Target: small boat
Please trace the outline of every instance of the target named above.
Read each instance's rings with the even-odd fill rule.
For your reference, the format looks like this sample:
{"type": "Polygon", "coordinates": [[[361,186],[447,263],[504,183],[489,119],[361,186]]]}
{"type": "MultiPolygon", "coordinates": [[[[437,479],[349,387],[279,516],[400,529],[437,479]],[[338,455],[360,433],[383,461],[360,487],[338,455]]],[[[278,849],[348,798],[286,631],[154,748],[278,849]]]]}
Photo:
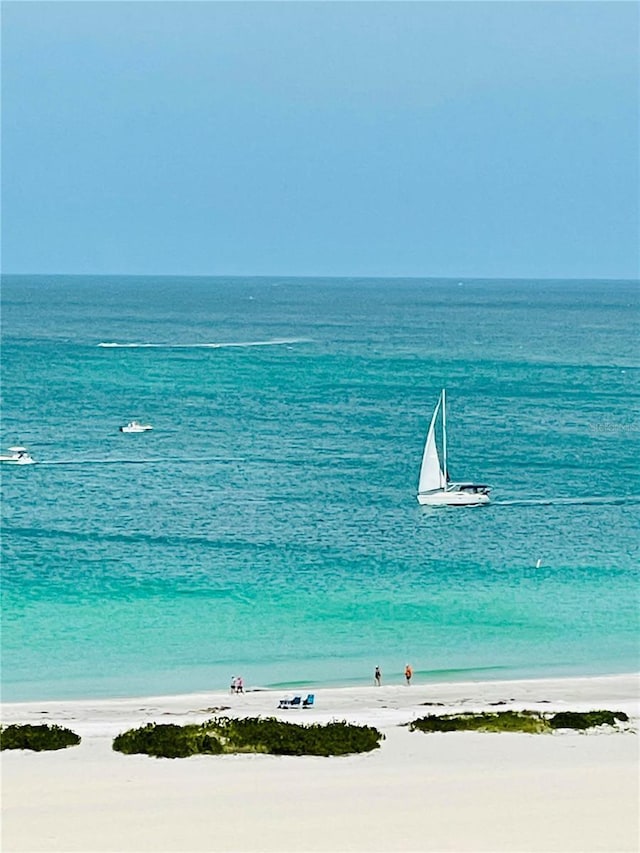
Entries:
{"type": "Polygon", "coordinates": [[[125,433],[140,433],[150,431],[154,428],[149,424],[143,424],[138,422],[134,420],[125,425],[120,427],[118,431],[125,433]]]}
{"type": "Polygon", "coordinates": [[[449,479],[447,464],[446,407],[446,392],[443,388],[431,420],[425,444],[420,472],[417,499],[420,505],[441,506],[475,506],[489,503],[490,486],[468,482],[453,483],[449,479]],[[436,425],[440,412],[442,424],[443,467],[441,467],[436,440],[436,425]]]}
{"type": "Polygon", "coordinates": [[[35,460],[30,456],[26,448],[19,446],[9,447],[9,455],[0,455],[0,462],[21,465],[30,464],[34,464],[35,460]]]}

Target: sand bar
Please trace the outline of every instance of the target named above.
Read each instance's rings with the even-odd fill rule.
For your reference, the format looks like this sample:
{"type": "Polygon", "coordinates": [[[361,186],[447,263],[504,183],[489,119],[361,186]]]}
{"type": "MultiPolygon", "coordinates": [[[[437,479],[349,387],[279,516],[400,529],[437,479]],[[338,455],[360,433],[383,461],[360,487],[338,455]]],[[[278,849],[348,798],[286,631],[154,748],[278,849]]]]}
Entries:
{"type": "Polygon", "coordinates": [[[638,676],[623,675],[593,678],[316,689],[314,708],[279,712],[276,705],[286,691],[255,690],[235,697],[226,692],[119,700],[4,704],[2,722],[57,722],[75,730],[84,738],[79,747],[52,753],[2,752],[3,810],[2,851],[320,851],[637,851],[640,847],[639,821],[638,676]],[[381,749],[365,755],[337,758],[254,756],[199,756],[174,761],[113,753],[110,742],[117,732],[148,722],[192,722],[207,719],[217,707],[238,715],[277,715],[284,719],[317,722],[341,719],[375,725],[386,735],[381,749]],[[410,732],[403,724],[426,713],[507,708],[549,711],[603,708],[625,711],[632,719],[624,731],[538,735],[410,732]]]}

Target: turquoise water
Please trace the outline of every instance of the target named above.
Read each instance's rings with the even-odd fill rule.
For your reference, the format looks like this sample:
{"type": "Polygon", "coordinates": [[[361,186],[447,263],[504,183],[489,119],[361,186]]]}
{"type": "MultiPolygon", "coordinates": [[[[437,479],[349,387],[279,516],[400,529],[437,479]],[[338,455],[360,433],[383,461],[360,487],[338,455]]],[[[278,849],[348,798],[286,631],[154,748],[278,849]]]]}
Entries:
{"type": "Polygon", "coordinates": [[[640,507],[638,285],[633,282],[562,282],[35,277],[4,277],[2,310],[2,447],[24,442],[40,464],[2,467],[2,698],[9,700],[178,693],[226,687],[232,674],[243,674],[246,685],[370,682],[377,663],[386,682],[398,679],[409,660],[419,681],[611,673],[638,669],[638,511],[640,507]],[[449,467],[452,477],[491,483],[493,504],[473,509],[421,509],[414,496],[428,419],[443,385],[448,389],[449,467]],[[123,436],[117,428],[134,417],[153,423],[152,433],[123,436]]]}

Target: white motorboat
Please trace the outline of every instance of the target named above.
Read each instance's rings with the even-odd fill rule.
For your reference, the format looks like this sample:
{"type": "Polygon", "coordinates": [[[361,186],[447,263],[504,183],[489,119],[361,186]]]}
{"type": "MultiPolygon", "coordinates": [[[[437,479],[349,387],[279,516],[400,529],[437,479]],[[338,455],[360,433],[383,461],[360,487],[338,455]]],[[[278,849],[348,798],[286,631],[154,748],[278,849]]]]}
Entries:
{"type": "Polygon", "coordinates": [[[421,505],[440,506],[475,506],[489,503],[490,486],[468,482],[453,483],[449,480],[447,464],[446,407],[446,391],[443,389],[433,414],[426,439],[420,472],[417,499],[421,505]],[[442,424],[443,467],[441,467],[436,440],[436,425],[440,412],[442,424]]]}
{"type": "Polygon", "coordinates": [[[30,464],[34,464],[35,460],[30,456],[26,448],[19,446],[9,447],[9,454],[0,455],[0,462],[21,465],[30,464]]]}
{"type": "Polygon", "coordinates": [[[134,420],[123,426],[119,428],[120,432],[127,433],[141,433],[150,431],[154,428],[149,424],[143,424],[138,422],[134,420]]]}

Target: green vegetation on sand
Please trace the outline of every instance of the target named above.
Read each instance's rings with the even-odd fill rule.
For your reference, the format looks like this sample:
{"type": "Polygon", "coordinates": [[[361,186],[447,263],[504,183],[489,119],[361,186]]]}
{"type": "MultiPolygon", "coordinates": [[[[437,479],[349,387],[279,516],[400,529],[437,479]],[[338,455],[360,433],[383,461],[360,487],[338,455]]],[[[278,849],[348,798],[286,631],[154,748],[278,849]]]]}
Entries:
{"type": "Polygon", "coordinates": [[[242,719],[220,718],[210,720],[200,725],[149,724],[141,728],[127,731],[117,736],[112,744],[114,750],[128,754],[140,753],[160,757],[174,758],[198,754],[240,753],[245,752],[284,755],[316,755],[320,756],[343,755],[370,751],[379,747],[382,734],[372,727],[352,725],[345,722],[335,722],[325,725],[304,725],[289,723],[273,718],[246,718],[242,719]]]}
{"type": "Polygon", "coordinates": [[[582,730],[601,725],[615,725],[617,721],[628,722],[628,716],[623,712],[600,711],[580,712],[560,712],[549,716],[533,711],[516,711],[509,710],[498,712],[466,713],[444,715],[429,715],[413,721],[409,729],[427,732],[474,731],[485,732],[506,732],[537,733],[550,732],[556,729],[567,728],[582,730]]]}
{"type": "Polygon", "coordinates": [[[39,725],[21,724],[23,725],[13,724],[0,728],[0,750],[12,749],[37,751],[56,750],[79,744],[81,740],[80,736],[69,729],[56,725],[43,724],[39,725]]]}
{"type": "Polygon", "coordinates": [[[495,732],[514,732],[539,733],[548,730],[548,725],[545,719],[534,712],[503,711],[503,712],[468,713],[445,715],[429,715],[414,721],[410,724],[410,729],[428,732],[470,731],[495,732]]]}
{"type": "Polygon", "coordinates": [[[623,712],[613,712],[605,710],[582,712],[559,712],[555,714],[550,718],[549,723],[552,729],[568,728],[581,730],[601,725],[616,726],[616,721],[627,722],[629,718],[627,714],[623,712]]]}

